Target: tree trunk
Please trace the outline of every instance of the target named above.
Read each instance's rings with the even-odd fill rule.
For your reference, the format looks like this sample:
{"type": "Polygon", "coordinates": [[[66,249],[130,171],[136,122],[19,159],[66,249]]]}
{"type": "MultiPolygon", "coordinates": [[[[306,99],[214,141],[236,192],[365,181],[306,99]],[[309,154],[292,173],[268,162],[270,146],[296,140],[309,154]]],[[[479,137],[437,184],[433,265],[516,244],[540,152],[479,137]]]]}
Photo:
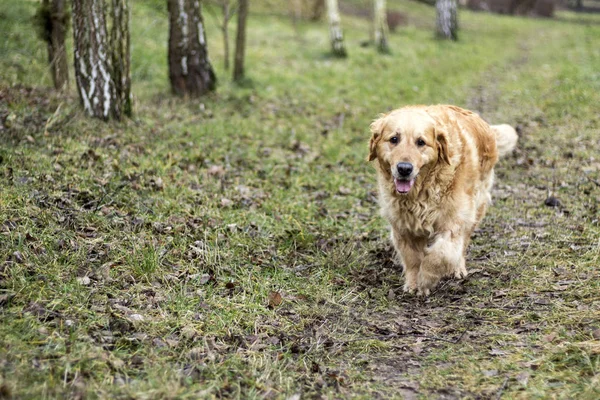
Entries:
{"type": "Polygon", "coordinates": [[[116,94],[114,82],[111,76],[111,63],[110,54],[107,48],[107,33],[104,4],[104,0],[73,0],[74,61],[76,82],[83,107],[90,116],[101,118],[106,120],[113,117],[118,119],[121,115],[119,104],[116,100],[116,94]]]}
{"type": "Polygon", "coordinates": [[[455,0],[436,0],[437,24],[437,36],[443,39],[458,40],[457,32],[458,30],[457,15],[457,8],[455,0]]]}
{"type": "Polygon", "coordinates": [[[375,44],[380,53],[389,53],[388,36],[388,30],[386,4],[386,0],[374,0],[374,36],[375,44]]]}
{"type": "Polygon", "coordinates": [[[43,0],[36,16],[39,31],[42,38],[47,44],[48,55],[48,59],[54,86],[58,91],[68,87],[69,74],[68,73],[68,65],[65,41],[68,29],[68,22],[69,16],[67,7],[64,0],[43,0]]]}
{"type": "Polygon", "coordinates": [[[231,17],[230,12],[231,14],[230,5],[230,0],[222,0],[223,23],[222,28],[224,51],[224,68],[226,71],[229,70],[229,43],[228,26],[229,20],[231,17]]]}
{"type": "Polygon", "coordinates": [[[244,65],[245,53],[246,31],[246,23],[248,12],[248,0],[239,0],[238,15],[238,22],[236,42],[234,71],[233,76],[233,81],[241,81],[244,77],[244,65]]]}
{"type": "Polygon", "coordinates": [[[302,17],[302,0],[291,0],[290,4],[291,10],[292,21],[295,28],[302,17]]]}
{"type": "Polygon", "coordinates": [[[127,0],[112,0],[111,14],[112,18],[111,36],[110,41],[112,69],[112,77],[114,82],[115,88],[116,101],[123,115],[132,116],[131,82],[130,73],[130,40],[129,25],[130,15],[127,0]]]}
{"type": "Polygon", "coordinates": [[[313,6],[312,9],[312,14],[311,19],[314,21],[319,21],[322,17],[325,6],[325,0],[314,0],[313,6]]]}
{"type": "Polygon", "coordinates": [[[332,50],[333,55],[337,57],[346,57],[347,53],[344,46],[343,39],[339,9],[337,0],[327,0],[326,3],[329,22],[330,28],[330,35],[332,50]]]}
{"type": "Polygon", "coordinates": [[[198,97],[216,89],[216,77],[213,69],[209,61],[200,4],[198,0],[168,0],[169,21],[170,29],[168,57],[169,67],[169,76],[173,93],[182,96],[198,97]]]}

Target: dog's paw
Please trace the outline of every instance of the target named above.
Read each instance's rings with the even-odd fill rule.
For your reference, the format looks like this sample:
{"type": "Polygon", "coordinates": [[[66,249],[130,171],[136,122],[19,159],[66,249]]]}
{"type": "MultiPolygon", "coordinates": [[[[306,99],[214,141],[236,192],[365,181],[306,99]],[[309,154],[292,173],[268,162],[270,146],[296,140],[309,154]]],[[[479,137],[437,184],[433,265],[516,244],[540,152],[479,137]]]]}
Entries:
{"type": "Polygon", "coordinates": [[[416,283],[417,282],[410,284],[412,283],[407,282],[404,284],[403,291],[406,293],[413,294],[417,290],[416,283]]]}
{"type": "Polygon", "coordinates": [[[454,277],[457,279],[463,279],[467,277],[468,276],[468,272],[464,266],[462,266],[459,268],[454,270],[454,277]]]}
{"type": "Polygon", "coordinates": [[[428,296],[438,283],[441,277],[433,274],[425,273],[421,271],[418,276],[417,289],[417,295],[422,296],[428,296]]]}

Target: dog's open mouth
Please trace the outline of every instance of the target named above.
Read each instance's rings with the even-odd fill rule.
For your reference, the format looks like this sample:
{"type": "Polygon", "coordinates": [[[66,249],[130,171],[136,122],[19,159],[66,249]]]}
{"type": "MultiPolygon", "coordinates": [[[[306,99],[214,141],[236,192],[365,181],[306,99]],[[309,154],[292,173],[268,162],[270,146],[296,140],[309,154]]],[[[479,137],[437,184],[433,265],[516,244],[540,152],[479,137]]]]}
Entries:
{"type": "Polygon", "coordinates": [[[406,180],[399,179],[394,177],[394,181],[397,192],[401,194],[405,194],[409,192],[412,187],[414,183],[414,179],[406,180]]]}

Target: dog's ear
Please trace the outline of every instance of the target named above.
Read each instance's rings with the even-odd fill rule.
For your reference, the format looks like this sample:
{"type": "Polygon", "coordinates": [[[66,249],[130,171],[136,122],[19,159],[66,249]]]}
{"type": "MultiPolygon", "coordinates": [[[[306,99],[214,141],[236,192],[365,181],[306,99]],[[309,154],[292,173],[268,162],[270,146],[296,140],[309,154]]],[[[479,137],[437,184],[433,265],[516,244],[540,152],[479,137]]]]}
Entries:
{"type": "Polygon", "coordinates": [[[377,156],[377,146],[380,140],[381,140],[383,127],[384,115],[381,115],[380,117],[371,123],[370,128],[371,133],[371,137],[369,145],[369,154],[368,161],[373,161],[377,156]]]}
{"type": "Polygon", "coordinates": [[[434,132],[435,134],[438,153],[438,162],[443,162],[450,165],[450,157],[448,141],[448,136],[447,132],[443,129],[436,127],[434,132]]]}

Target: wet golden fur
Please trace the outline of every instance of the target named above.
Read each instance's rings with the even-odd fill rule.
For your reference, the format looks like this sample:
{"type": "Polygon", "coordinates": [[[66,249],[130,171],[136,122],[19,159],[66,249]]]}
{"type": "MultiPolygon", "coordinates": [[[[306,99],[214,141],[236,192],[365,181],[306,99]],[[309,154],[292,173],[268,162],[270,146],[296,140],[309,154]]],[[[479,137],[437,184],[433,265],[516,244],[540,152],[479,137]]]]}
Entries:
{"type": "Polygon", "coordinates": [[[413,106],[401,108],[381,116],[371,124],[371,134],[369,160],[376,160],[377,175],[381,213],[391,225],[391,240],[404,266],[405,280],[404,290],[427,296],[443,276],[465,277],[467,273],[465,265],[465,254],[471,235],[485,214],[487,206],[491,199],[490,192],[494,178],[494,168],[499,156],[510,152],[516,144],[517,134],[509,125],[490,126],[476,114],[458,107],[445,105],[430,106],[413,106]],[[407,193],[403,192],[408,184],[394,170],[399,162],[409,163],[414,167],[412,183],[407,193]],[[405,183],[403,189],[397,189],[395,178],[405,183]]]}

